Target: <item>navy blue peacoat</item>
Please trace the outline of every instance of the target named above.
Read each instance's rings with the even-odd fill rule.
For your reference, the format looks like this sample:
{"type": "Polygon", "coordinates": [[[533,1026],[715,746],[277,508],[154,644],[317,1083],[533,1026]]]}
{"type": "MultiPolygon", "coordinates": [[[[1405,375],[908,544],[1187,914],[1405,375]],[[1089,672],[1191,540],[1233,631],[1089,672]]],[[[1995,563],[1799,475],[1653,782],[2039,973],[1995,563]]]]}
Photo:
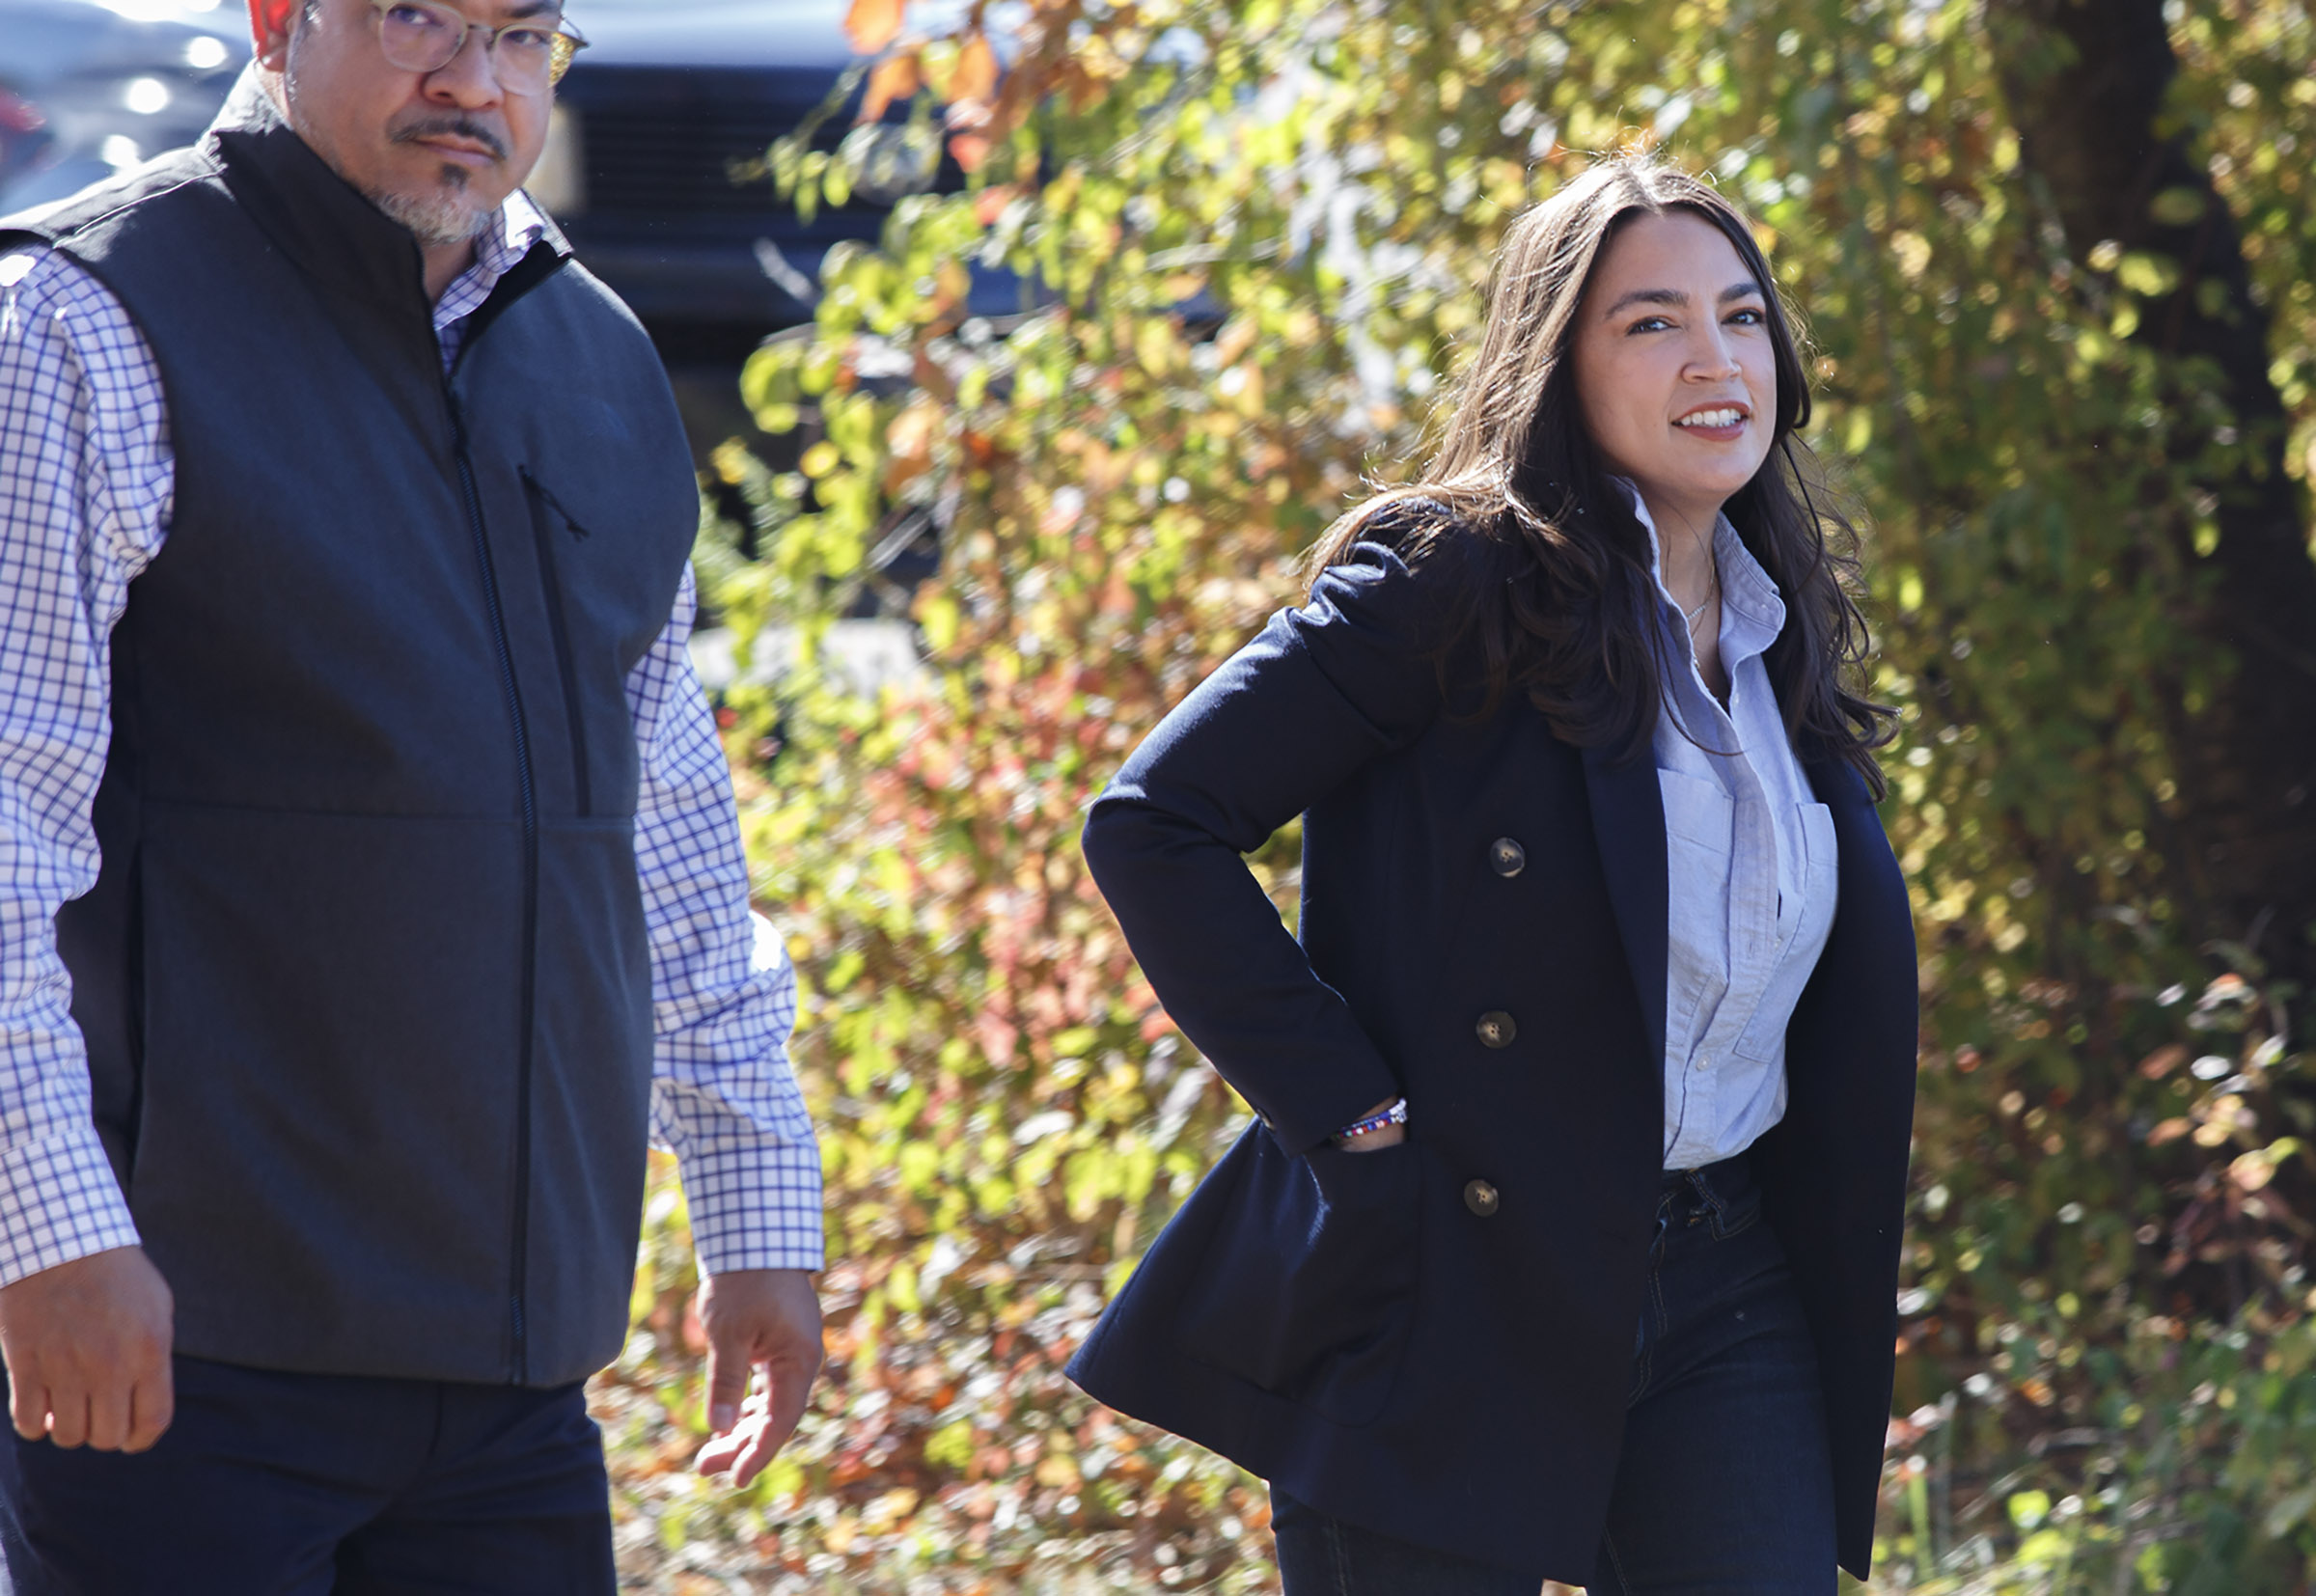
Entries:
{"type": "MultiPolygon", "coordinates": [[[[1093,806],[1083,838],[1089,864],[1172,1019],[1260,1114],[1167,1225],[1069,1366],[1097,1399],[1219,1451],[1306,1502],[1395,1538],[1579,1584],[1592,1570],[1618,1451],[1661,1169],[1668,894],[1664,815],[1652,762],[1571,746],[1518,694],[1476,721],[1448,710],[1436,659],[1454,593],[1497,545],[1453,535],[1412,567],[1384,543],[1365,542],[1165,717],[1093,806]],[[1290,935],[1241,859],[1299,812],[1305,820],[1300,936],[1290,935]],[[1340,1153],[1330,1134],[1399,1094],[1410,1104],[1408,1141],[1382,1152],[1340,1153]]],[[[1820,1355],[1843,1567],[1867,1568],[1893,1370],[1894,1307],[1916,1053],[1916,967],[1907,893],[1862,780],[1837,759],[1806,765],[1834,820],[1840,859],[1836,921],[1788,1032],[1789,1112],[1754,1149],[1768,1218],[1787,1251],[1820,1355]]]]}

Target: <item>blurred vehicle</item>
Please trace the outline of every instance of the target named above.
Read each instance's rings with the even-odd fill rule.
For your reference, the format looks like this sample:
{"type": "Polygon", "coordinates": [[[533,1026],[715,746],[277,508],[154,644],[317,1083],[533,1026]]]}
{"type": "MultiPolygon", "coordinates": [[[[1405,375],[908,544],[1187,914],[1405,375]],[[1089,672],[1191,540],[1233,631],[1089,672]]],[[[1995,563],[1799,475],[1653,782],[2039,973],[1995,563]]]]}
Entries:
{"type": "MultiPolygon", "coordinates": [[[[566,14],[590,41],[560,90],[554,133],[530,189],[565,227],[581,258],[635,309],[668,353],[704,354],[810,318],[824,253],[841,240],[875,241],[894,204],[908,193],[962,187],[963,176],[945,155],[936,126],[908,124],[905,104],[879,124],[856,128],[860,67],[841,27],[846,0],[572,0],[566,14]],[[762,165],[770,145],[816,118],[814,148],[844,152],[858,177],[844,204],[820,206],[809,221],[780,196],[762,165]]],[[[1017,283],[1000,272],[976,276],[972,309],[998,315],[1019,308],[1017,283]]]]}
{"type": "MultiPolygon", "coordinates": [[[[738,367],[763,335],[811,318],[824,253],[841,240],[875,241],[895,202],[910,193],[963,186],[933,124],[899,105],[880,124],[855,127],[862,67],[841,27],[848,0],[568,0],[566,14],[590,41],[560,89],[547,148],[527,187],[565,229],[580,258],[632,306],[660,347],[699,454],[754,427],[737,395],[738,367]],[[842,152],[856,179],[843,205],[821,205],[808,221],[779,194],[763,163],[772,144],[815,119],[814,148],[842,152]]],[[[0,0],[0,214],[58,198],[201,135],[252,53],[243,0],[0,0]]],[[[1019,311],[1020,285],[1006,273],[976,269],[970,306],[977,315],[1019,311]]]]}
{"type": "Polygon", "coordinates": [[[161,151],[192,142],[209,123],[252,51],[244,7],[227,0],[0,0],[0,214],[58,199],[161,151]]]}
{"type": "MultiPolygon", "coordinates": [[[[905,105],[873,127],[853,127],[860,87],[839,92],[857,63],[841,27],[847,0],[571,0],[566,14],[591,42],[561,88],[549,147],[528,187],[566,229],[581,259],[620,293],[664,343],[708,351],[810,318],[822,255],[839,240],[874,241],[893,204],[907,193],[963,183],[933,127],[907,125],[905,105]],[[817,148],[845,151],[860,178],[844,205],[820,206],[809,222],[780,197],[761,164],[772,143],[818,116],[817,148]]],[[[0,0],[0,211],[53,200],[201,134],[252,51],[241,0],[0,0]]],[[[974,308],[998,314],[1017,307],[1011,280],[984,273],[974,308]]]]}

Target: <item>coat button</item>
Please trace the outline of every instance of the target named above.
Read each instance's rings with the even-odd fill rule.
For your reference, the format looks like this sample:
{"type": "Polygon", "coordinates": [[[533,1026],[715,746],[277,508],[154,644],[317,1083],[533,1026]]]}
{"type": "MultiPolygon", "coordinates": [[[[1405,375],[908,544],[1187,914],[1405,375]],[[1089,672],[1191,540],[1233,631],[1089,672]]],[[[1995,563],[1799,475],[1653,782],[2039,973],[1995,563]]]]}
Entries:
{"type": "Polygon", "coordinates": [[[1463,1190],[1463,1198],[1468,1209],[1477,1217],[1491,1217],[1497,1212],[1500,1200],[1498,1192],[1489,1182],[1475,1179],[1467,1183],[1463,1190]]]}
{"type": "Polygon", "coordinates": [[[1489,845],[1490,865],[1498,875],[1508,878],[1518,875],[1526,866],[1527,859],[1524,847],[1516,840],[1507,837],[1498,839],[1489,845]]]}
{"type": "Polygon", "coordinates": [[[1516,1037],[1517,1028],[1514,1019],[1508,1012],[1499,1010],[1484,1012],[1475,1025],[1476,1035],[1486,1047],[1500,1049],[1510,1045],[1516,1037]]]}

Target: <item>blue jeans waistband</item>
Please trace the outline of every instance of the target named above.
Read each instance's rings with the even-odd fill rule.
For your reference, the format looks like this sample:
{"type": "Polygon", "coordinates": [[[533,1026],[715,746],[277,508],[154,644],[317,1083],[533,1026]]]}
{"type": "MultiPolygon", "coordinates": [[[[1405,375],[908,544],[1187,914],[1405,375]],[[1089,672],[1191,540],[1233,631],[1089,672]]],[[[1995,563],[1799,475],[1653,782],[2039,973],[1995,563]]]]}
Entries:
{"type": "Polygon", "coordinates": [[[1750,1149],[1725,1159],[1691,1169],[1665,1170],[1662,1177],[1661,1193],[1665,1195],[1701,1187],[1727,1200],[1750,1194],[1755,1187],[1750,1149]]]}
{"type": "Polygon", "coordinates": [[[1692,1169],[1665,1171],[1658,1205],[1660,1238],[1668,1230],[1684,1229],[1709,1220],[1712,1234],[1727,1234],[1746,1226],[1759,1210],[1760,1191],[1748,1152],[1692,1169]]]}

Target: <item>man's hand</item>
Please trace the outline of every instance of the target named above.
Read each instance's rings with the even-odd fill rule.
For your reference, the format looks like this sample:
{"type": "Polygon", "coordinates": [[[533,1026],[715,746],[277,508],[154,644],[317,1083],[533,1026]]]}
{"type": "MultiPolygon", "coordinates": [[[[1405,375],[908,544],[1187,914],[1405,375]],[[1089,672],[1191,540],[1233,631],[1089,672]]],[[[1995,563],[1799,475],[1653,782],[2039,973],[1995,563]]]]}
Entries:
{"type": "Polygon", "coordinates": [[[11,1379],[11,1412],[16,1433],[31,1441],[49,1436],[59,1446],[137,1452],[150,1448],[167,1428],[174,1414],[172,1367],[173,1298],[167,1283],[139,1247],[99,1252],[34,1274],[0,1289],[0,1346],[11,1379]]]}
{"type": "Polygon", "coordinates": [[[696,1308],[707,1340],[708,1421],[711,1437],[696,1461],[702,1474],[714,1474],[730,1468],[733,1487],[745,1487],[759,1473],[797,1427],[822,1360],[821,1312],[809,1274],[801,1270],[743,1270],[706,1277],[700,1288],[696,1308]],[[750,1374],[760,1367],[765,1373],[765,1388],[749,1399],[750,1374]]]}

